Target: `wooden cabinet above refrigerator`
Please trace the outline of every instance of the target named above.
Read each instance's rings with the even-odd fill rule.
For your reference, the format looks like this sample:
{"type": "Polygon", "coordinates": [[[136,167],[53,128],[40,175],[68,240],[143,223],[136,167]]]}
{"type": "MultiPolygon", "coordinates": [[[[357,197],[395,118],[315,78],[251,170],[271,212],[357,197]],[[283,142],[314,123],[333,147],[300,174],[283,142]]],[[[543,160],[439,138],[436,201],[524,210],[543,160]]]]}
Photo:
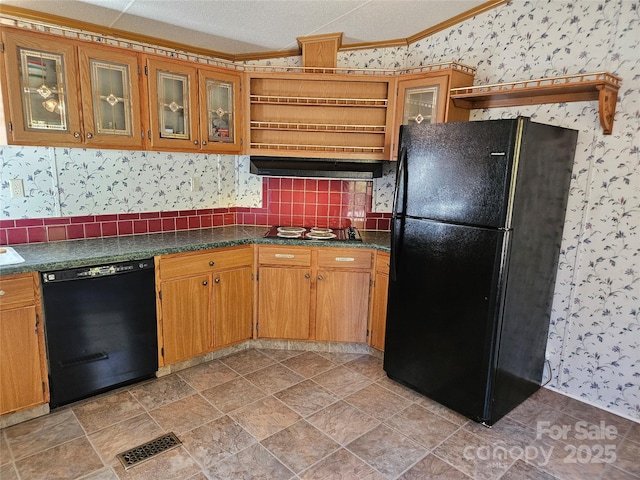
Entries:
{"type": "Polygon", "coordinates": [[[447,63],[399,71],[393,70],[314,68],[265,68],[247,72],[245,97],[245,128],[248,139],[246,153],[250,155],[282,157],[388,160],[397,158],[399,126],[408,123],[458,121],[468,120],[470,111],[456,107],[449,101],[449,91],[452,87],[472,85],[475,69],[454,63],[447,63]]]}

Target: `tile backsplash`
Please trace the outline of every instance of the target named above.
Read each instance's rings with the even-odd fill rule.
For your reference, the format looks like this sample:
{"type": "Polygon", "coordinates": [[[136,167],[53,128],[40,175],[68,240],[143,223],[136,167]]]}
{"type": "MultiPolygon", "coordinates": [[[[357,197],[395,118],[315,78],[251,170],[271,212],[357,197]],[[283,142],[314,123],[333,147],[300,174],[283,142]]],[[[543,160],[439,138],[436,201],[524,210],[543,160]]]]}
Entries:
{"type": "Polygon", "coordinates": [[[373,182],[320,179],[260,177],[249,173],[249,156],[209,155],[199,154],[56,148],[2,146],[0,150],[0,244],[18,244],[205,228],[223,225],[296,225],[341,227],[351,225],[372,230],[388,230],[390,223],[390,203],[394,163],[386,166],[384,177],[373,182]],[[10,198],[9,179],[24,179],[26,197],[10,198]],[[190,178],[197,178],[201,186],[193,191],[191,187],[190,178]]]}
{"type": "Polygon", "coordinates": [[[0,220],[0,245],[33,243],[186,230],[231,225],[298,225],[342,228],[352,225],[361,229],[387,231],[390,227],[390,213],[372,212],[374,186],[372,182],[359,181],[289,178],[262,178],[262,202],[260,207],[228,207],[182,210],[27,218],[0,220]]]}

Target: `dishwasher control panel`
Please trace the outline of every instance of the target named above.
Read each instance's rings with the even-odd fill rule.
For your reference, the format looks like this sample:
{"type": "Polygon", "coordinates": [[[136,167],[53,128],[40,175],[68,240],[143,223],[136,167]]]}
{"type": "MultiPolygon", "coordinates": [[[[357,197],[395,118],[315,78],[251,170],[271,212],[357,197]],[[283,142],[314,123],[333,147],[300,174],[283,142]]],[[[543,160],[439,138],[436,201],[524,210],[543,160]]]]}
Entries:
{"type": "Polygon", "coordinates": [[[47,283],[86,278],[99,277],[107,276],[136,271],[150,269],[154,269],[154,264],[153,259],[144,259],[105,265],[84,267],[46,272],[42,273],[43,282],[47,283]]]}

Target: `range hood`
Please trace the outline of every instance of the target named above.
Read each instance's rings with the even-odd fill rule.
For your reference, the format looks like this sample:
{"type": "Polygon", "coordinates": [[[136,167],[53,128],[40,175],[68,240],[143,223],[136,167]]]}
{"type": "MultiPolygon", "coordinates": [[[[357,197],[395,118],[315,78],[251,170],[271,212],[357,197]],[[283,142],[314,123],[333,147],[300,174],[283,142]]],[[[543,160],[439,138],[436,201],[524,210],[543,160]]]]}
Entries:
{"type": "Polygon", "coordinates": [[[315,177],[345,179],[368,180],[381,177],[383,161],[309,158],[278,157],[262,156],[250,156],[250,172],[254,174],[268,176],[301,177],[315,177]]]}

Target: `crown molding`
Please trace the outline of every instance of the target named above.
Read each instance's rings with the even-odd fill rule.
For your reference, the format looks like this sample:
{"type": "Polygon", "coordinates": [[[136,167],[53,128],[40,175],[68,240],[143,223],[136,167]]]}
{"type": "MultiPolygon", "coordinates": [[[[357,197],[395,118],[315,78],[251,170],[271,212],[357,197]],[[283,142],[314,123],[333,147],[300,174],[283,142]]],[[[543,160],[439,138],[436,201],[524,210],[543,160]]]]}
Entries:
{"type": "MultiPolygon", "coordinates": [[[[240,54],[232,54],[175,42],[160,38],[112,28],[77,20],[18,7],[4,5],[0,7],[0,16],[7,16],[47,25],[51,25],[89,32],[100,35],[110,36],[123,41],[137,42],[188,53],[217,58],[233,62],[243,62],[295,56],[301,55],[301,48],[279,51],[270,51],[240,54]]],[[[478,6],[407,38],[375,42],[368,42],[348,44],[342,44],[337,51],[347,51],[368,49],[401,47],[409,45],[501,5],[506,4],[510,0],[490,0],[478,6]]]]}

